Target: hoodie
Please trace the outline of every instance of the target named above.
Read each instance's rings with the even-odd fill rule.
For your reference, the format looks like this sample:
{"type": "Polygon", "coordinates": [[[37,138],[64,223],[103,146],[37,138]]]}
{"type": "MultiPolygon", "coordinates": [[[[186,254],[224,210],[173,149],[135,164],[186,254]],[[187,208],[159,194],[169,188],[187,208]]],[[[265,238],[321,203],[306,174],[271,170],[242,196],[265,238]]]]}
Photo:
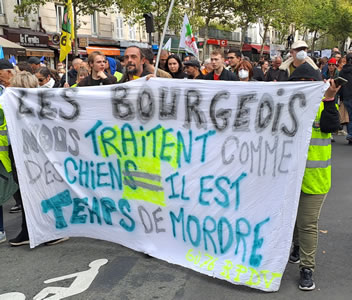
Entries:
{"type": "MultiPolygon", "coordinates": [[[[325,133],[332,133],[338,130],[340,124],[339,113],[337,109],[334,101],[324,101],[324,108],[321,114],[320,121],[320,130],[325,133]]],[[[321,81],[322,77],[320,71],[314,68],[307,62],[297,67],[294,71],[289,78],[289,81],[299,81],[306,80],[321,81]]]]}
{"type": "Polygon", "coordinates": [[[344,78],[349,81],[348,82],[348,83],[342,86],[339,92],[340,98],[341,96],[342,101],[346,102],[347,101],[352,102],[352,64],[348,64],[344,65],[342,70],[340,71],[339,76],[344,78]]]}

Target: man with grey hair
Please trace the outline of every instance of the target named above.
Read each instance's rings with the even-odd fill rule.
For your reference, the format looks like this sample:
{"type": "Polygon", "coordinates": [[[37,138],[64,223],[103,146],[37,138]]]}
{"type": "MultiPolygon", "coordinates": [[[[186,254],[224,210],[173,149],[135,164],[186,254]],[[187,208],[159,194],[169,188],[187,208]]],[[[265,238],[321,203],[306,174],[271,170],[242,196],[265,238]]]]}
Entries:
{"type": "Polygon", "coordinates": [[[276,56],[273,58],[272,65],[268,71],[266,75],[265,81],[269,82],[270,81],[277,81],[279,76],[280,71],[279,70],[280,65],[282,64],[282,60],[281,56],[276,56]]]}
{"type": "Polygon", "coordinates": [[[209,73],[213,71],[212,64],[211,65],[211,60],[212,59],[209,58],[205,59],[205,60],[203,64],[203,68],[201,68],[201,71],[203,75],[207,75],[209,73]]]}
{"type": "MultiPolygon", "coordinates": [[[[68,82],[69,86],[71,86],[75,84],[77,80],[77,72],[80,67],[81,63],[83,62],[82,59],[78,58],[74,58],[72,62],[72,69],[67,73],[68,75],[68,82]]],[[[63,76],[60,82],[60,87],[64,87],[66,80],[66,76],[63,76]]]]}

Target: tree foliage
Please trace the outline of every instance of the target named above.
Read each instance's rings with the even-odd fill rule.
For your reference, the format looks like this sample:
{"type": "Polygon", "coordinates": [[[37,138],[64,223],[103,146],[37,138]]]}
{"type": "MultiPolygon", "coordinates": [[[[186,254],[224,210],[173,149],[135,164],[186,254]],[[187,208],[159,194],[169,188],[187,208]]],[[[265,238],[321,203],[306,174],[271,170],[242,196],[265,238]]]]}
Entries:
{"type": "MultiPolygon", "coordinates": [[[[75,47],[75,55],[77,55],[77,31],[80,25],[77,21],[78,20],[78,16],[91,15],[97,12],[101,12],[105,14],[110,11],[116,2],[116,0],[103,0],[105,1],[97,0],[72,0],[73,11],[74,19],[75,47]]],[[[22,0],[20,4],[15,6],[14,11],[20,15],[27,16],[32,13],[37,13],[40,7],[50,2],[64,5],[66,0],[22,0]]]]}

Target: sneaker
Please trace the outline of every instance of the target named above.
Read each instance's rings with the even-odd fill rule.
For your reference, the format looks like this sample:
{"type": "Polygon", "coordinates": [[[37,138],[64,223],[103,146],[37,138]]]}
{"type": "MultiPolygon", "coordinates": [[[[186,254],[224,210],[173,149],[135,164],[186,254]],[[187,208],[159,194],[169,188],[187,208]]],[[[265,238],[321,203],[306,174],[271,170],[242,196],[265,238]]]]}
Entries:
{"type": "Polygon", "coordinates": [[[22,246],[23,245],[27,245],[29,244],[29,240],[28,233],[24,233],[21,231],[17,237],[13,239],[9,240],[10,245],[14,247],[22,246]]]}
{"type": "Polygon", "coordinates": [[[65,238],[62,238],[50,241],[45,243],[46,246],[49,246],[58,244],[65,241],[69,239],[68,237],[63,237],[65,238]]]}
{"type": "Polygon", "coordinates": [[[289,261],[291,263],[297,264],[300,263],[299,246],[294,245],[291,254],[290,252],[289,261]]]}
{"type": "Polygon", "coordinates": [[[338,135],[341,136],[347,136],[347,132],[344,130],[338,130],[338,135]]]}
{"type": "Polygon", "coordinates": [[[311,269],[307,268],[302,268],[300,272],[299,289],[306,291],[310,291],[315,289],[315,284],[313,279],[312,276],[313,273],[311,269]]]}
{"type": "Polygon", "coordinates": [[[13,205],[15,206],[11,207],[9,213],[17,213],[22,211],[22,209],[21,205],[13,205]]]}
{"type": "Polygon", "coordinates": [[[2,243],[6,241],[6,233],[4,231],[0,231],[0,243],[2,243]]]}

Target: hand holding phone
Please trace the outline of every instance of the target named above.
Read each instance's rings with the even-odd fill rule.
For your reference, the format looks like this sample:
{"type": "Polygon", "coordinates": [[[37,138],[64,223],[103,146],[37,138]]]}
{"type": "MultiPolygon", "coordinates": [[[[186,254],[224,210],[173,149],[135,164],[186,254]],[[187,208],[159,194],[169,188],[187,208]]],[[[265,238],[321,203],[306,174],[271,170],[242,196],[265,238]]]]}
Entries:
{"type": "Polygon", "coordinates": [[[344,84],[348,83],[348,79],[347,81],[346,79],[342,77],[338,77],[335,79],[334,80],[336,87],[346,85],[344,84]]]}

